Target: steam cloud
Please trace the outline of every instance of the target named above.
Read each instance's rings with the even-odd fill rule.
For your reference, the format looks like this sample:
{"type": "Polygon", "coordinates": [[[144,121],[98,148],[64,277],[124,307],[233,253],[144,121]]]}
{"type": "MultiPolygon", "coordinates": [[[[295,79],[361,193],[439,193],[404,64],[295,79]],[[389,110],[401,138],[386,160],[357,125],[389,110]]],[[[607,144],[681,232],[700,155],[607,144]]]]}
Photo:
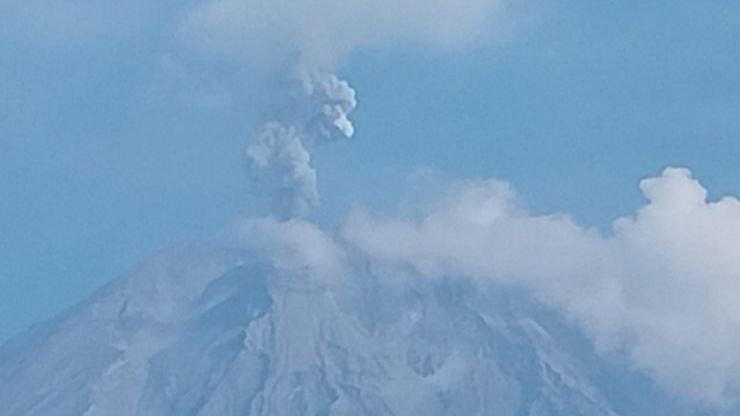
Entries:
{"type": "Polygon", "coordinates": [[[706,202],[707,191],[685,169],[668,168],[660,176],[644,180],[640,186],[649,202],[630,217],[617,219],[609,236],[581,227],[565,216],[532,216],[518,206],[513,193],[506,183],[495,181],[475,181],[458,186],[424,215],[410,220],[377,217],[356,211],[343,227],[342,236],[349,245],[365,253],[373,264],[414,270],[420,276],[466,275],[485,282],[513,285],[527,289],[543,302],[563,311],[580,325],[602,351],[618,350],[626,352],[636,366],[644,370],[668,390],[719,406],[735,404],[740,390],[740,267],[740,200],[729,196],[715,202],[706,202]]]}
{"type": "Polygon", "coordinates": [[[735,196],[707,202],[707,191],[683,168],[667,168],[661,175],[641,181],[640,187],[648,202],[632,215],[616,219],[609,234],[580,226],[565,215],[533,215],[521,208],[509,184],[495,180],[479,180],[460,182],[412,218],[383,217],[360,210],[353,211],[337,232],[327,232],[304,220],[251,219],[242,222],[238,231],[243,243],[267,256],[283,267],[299,270],[310,269],[314,277],[326,279],[328,285],[341,284],[341,280],[368,268],[391,284],[399,276],[435,279],[451,276],[466,276],[481,285],[501,285],[525,289],[541,302],[561,312],[580,327],[600,352],[621,352],[666,390],[720,408],[732,408],[740,398],[740,276],[740,202],[735,196]]]}

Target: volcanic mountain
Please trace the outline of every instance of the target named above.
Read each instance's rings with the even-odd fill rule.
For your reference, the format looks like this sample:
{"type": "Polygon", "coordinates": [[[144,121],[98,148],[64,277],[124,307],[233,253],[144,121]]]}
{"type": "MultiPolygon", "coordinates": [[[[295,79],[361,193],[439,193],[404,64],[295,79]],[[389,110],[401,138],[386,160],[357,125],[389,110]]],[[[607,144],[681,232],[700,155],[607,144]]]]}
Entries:
{"type": "Polygon", "coordinates": [[[310,268],[285,268],[248,250],[194,245],[160,253],[64,313],[7,342],[0,350],[0,402],[4,416],[85,416],[102,415],[199,416],[414,415],[589,415],[661,415],[698,414],[674,405],[645,378],[620,365],[618,361],[599,357],[585,338],[555,314],[515,289],[495,286],[483,288],[462,277],[431,279],[388,276],[368,266],[330,280],[314,277],[310,268]]]}

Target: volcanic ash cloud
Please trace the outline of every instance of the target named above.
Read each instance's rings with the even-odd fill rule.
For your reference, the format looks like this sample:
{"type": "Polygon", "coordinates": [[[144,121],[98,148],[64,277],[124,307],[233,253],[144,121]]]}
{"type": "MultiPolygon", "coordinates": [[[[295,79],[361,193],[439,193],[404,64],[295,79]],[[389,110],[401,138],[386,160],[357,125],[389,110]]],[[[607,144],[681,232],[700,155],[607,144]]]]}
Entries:
{"type": "Polygon", "coordinates": [[[304,215],[319,204],[316,169],[311,165],[311,152],[315,146],[339,140],[352,138],[355,129],[347,115],[357,106],[355,92],[348,83],[331,74],[304,76],[295,92],[293,104],[261,124],[251,136],[244,152],[246,168],[255,182],[259,190],[269,202],[272,214],[281,219],[287,219],[304,215]]]}

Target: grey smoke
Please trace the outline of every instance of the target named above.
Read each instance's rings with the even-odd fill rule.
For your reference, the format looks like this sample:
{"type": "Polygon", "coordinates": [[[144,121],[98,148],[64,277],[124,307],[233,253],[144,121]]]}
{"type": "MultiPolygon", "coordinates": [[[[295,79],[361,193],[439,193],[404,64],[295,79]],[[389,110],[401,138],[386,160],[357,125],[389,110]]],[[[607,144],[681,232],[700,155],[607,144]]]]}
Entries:
{"type": "Polygon", "coordinates": [[[347,55],[359,48],[410,42],[445,48],[455,48],[472,44],[489,34],[492,28],[491,18],[497,9],[500,0],[396,0],[392,1],[360,0],[307,0],[298,2],[285,0],[212,0],[205,2],[195,2],[185,16],[181,33],[187,42],[211,54],[216,53],[245,64],[265,68],[271,74],[297,74],[300,86],[291,92],[292,101],[258,126],[250,137],[245,153],[246,166],[259,191],[268,201],[272,215],[283,220],[303,216],[319,204],[316,169],[311,165],[311,153],[316,146],[354,136],[354,128],[348,116],[357,104],[354,90],[345,82],[332,73],[347,55]]]}
{"type": "Polygon", "coordinates": [[[251,136],[244,152],[246,167],[259,190],[269,201],[272,214],[281,219],[286,219],[304,215],[319,204],[316,169],[311,165],[311,151],[315,146],[338,140],[351,138],[354,133],[354,128],[348,116],[357,104],[355,92],[346,81],[341,80],[334,74],[317,74],[303,77],[294,96],[294,105],[260,125],[251,136]]]}

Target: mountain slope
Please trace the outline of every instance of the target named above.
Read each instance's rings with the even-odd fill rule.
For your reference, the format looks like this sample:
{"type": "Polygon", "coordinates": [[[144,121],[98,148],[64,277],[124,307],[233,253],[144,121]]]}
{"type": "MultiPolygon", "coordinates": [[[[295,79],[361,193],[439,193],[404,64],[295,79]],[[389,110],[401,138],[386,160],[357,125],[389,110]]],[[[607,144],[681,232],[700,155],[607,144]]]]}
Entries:
{"type": "Polygon", "coordinates": [[[5,416],[179,415],[356,415],[552,415],[681,414],[680,410],[651,388],[651,383],[627,371],[614,370],[592,353],[589,344],[546,310],[507,288],[478,289],[464,279],[429,280],[421,279],[389,279],[361,269],[337,282],[322,282],[306,270],[283,269],[239,250],[193,247],[163,253],[111,284],[77,307],[7,343],[0,351],[0,402],[5,416]]]}

